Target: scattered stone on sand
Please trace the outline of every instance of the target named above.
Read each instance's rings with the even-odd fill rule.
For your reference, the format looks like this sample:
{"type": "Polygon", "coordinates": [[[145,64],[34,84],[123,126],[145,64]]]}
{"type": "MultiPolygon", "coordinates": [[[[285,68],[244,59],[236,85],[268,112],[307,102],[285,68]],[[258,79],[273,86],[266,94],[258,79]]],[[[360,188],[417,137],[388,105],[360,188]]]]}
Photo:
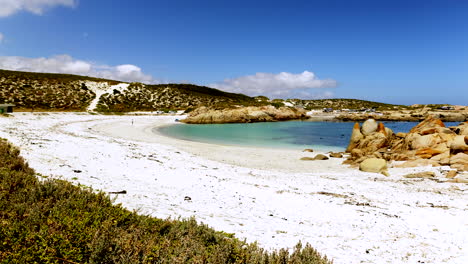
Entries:
{"type": "Polygon", "coordinates": [[[304,149],[303,152],[313,152],[313,149],[304,149]]]}
{"type": "Polygon", "coordinates": [[[302,157],[300,160],[310,161],[315,160],[326,160],[330,159],[325,155],[321,154],[318,154],[314,157],[302,157]]]}
{"type": "Polygon", "coordinates": [[[424,171],[426,172],[412,173],[402,176],[405,178],[431,178],[435,177],[435,173],[431,171],[424,171]]]}
{"type": "Polygon", "coordinates": [[[447,178],[453,178],[457,176],[458,172],[455,170],[451,170],[447,172],[446,177],[447,178]]]}
{"type": "Polygon", "coordinates": [[[123,191],[117,191],[109,192],[109,194],[127,194],[127,191],[125,190],[121,190],[123,191]]]}
{"type": "Polygon", "coordinates": [[[325,155],[321,154],[320,154],[318,154],[312,159],[317,160],[327,160],[330,158],[325,155]]]}
{"type": "Polygon", "coordinates": [[[341,153],[336,153],[332,152],[328,155],[331,157],[336,158],[343,158],[343,154],[341,153]]]}
{"type": "Polygon", "coordinates": [[[448,182],[457,183],[468,183],[468,176],[458,176],[458,177],[448,180],[448,182]]]}
{"type": "Polygon", "coordinates": [[[387,169],[387,161],[383,159],[373,158],[368,158],[361,162],[359,168],[362,171],[367,172],[380,173],[386,176],[389,176],[387,169]]]}

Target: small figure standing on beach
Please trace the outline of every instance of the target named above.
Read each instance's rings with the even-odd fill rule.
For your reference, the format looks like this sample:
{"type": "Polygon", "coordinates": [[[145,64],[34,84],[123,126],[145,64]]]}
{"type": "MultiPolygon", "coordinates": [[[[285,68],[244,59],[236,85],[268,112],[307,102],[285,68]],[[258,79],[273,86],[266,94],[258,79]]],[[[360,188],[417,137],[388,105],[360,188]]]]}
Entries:
{"type": "Polygon", "coordinates": [[[133,127],[133,125],[134,122],[132,118],[131,123],[133,127]]]}

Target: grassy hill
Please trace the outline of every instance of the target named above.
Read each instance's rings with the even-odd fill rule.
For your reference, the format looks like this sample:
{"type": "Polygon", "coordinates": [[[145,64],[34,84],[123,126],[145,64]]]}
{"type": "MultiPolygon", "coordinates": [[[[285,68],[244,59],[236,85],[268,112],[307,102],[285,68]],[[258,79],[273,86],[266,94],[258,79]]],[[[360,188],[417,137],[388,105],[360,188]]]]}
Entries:
{"type": "Polygon", "coordinates": [[[202,224],[198,224],[194,219],[182,220],[161,219],[140,215],[113,204],[108,196],[102,192],[97,193],[73,185],[65,181],[50,179],[38,180],[35,173],[19,154],[19,150],[4,140],[0,139],[0,263],[175,263],[272,263],[315,263],[320,264],[331,263],[309,245],[298,244],[292,254],[284,249],[270,253],[253,244],[249,244],[235,238],[232,234],[216,231],[202,224]]]}

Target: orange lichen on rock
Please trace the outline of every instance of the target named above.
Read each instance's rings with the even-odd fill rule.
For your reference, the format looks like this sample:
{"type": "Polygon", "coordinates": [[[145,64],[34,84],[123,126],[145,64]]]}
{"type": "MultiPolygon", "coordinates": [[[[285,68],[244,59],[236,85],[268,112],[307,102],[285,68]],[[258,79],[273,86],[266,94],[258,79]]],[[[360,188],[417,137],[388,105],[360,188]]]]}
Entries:
{"type": "Polygon", "coordinates": [[[427,159],[428,159],[439,154],[443,153],[444,152],[436,149],[430,148],[425,148],[423,149],[417,150],[415,154],[416,155],[422,158],[427,159]]]}
{"type": "Polygon", "coordinates": [[[383,123],[380,122],[378,123],[377,132],[384,134],[386,136],[387,136],[387,132],[383,123]]]}
{"type": "Polygon", "coordinates": [[[432,117],[434,116],[430,116],[428,117],[416,126],[411,129],[410,132],[411,133],[421,133],[421,132],[431,128],[441,127],[445,127],[445,124],[439,119],[432,117]]]}

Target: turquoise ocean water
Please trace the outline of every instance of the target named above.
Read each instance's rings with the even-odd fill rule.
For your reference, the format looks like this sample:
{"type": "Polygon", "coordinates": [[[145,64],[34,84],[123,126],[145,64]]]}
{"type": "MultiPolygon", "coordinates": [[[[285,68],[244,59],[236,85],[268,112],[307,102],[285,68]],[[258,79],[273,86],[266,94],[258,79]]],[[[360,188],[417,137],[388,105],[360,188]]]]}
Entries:
{"type": "MultiPolygon", "coordinates": [[[[315,150],[330,151],[344,151],[349,141],[354,122],[320,122],[298,121],[288,121],[286,122],[246,123],[240,124],[210,124],[204,125],[182,124],[176,124],[164,127],[157,128],[157,132],[180,139],[200,142],[231,145],[291,149],[298,149],[311,148],[315,150]]],[[[385,126],[390,128],[395,132],[407,132],[418,123],[415,122],[384,122],[385,126]]],[[[459,123],[446,123],[447,126],[453,126],[459,123]]]]}

